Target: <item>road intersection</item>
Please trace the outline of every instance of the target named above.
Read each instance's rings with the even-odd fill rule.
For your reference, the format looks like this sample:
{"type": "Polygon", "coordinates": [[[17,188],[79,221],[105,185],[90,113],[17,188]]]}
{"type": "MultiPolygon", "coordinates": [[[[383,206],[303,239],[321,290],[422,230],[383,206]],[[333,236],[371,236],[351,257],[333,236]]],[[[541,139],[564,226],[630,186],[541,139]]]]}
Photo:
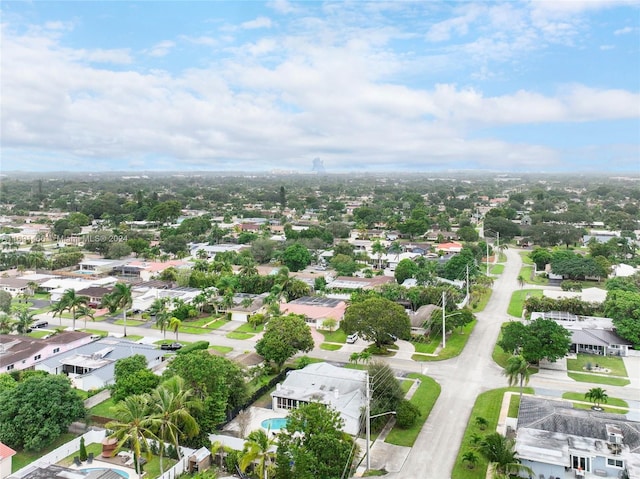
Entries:
{"type": "MultiPolygon", "coordinates": [[[[400,373],[415,372],[425,374],[435,379],[442,386],[441,394],[415,443],[398,472],[386,475],[391,479],[450,479],[456,456],[473,406],[478,394],[488,390],[508,386],[501,369],[493,360],[491,355],[502,324],[513,319],[506,312],[513,292],[520,288],[517,280],[522,263],[518,250],[506,249],[507,261],[503,272],[495,281],[491,298],[484,310],[476,314],[478,320],[465,348],[459,356],[447,360],[419,363],[402,355],[384,359],[389,365],[400,373]]],[[[552,395],[558,395],[563,391],[585,392],[594,385],[572,381],[563,371],[532,375],[529,386],[552,395]]],[[[214,331],[204,335],[180,333],[180,339],[188,342],[206,340],[213,345],[232,347],[234,351],[230,356],[252,350],[258,335],[248,340],[229,339],[225,336],[228,331],[214,331]]],[[[606,386],[609,396],[633,401],[640,397],[640,358],[635,357],[630,372],[631,384],[625,387],[606,386]]],[[[326,351],[317,346],[308,356],[329,361],[347,363],[352,352],[361,351],[365,345],[360,341],[359,344],[346,345],[337,351],[326,351]]],[[[136,326],[132,320],[127,326],[129,334],[144,336],[144,342],[153,342],[163,339],[163,333],[153,328],[136,326]]],[[[122,326],[105,321],[90,323],[90,328],[103,330],[113,334],[122,334],[122,326]]],[[[71,319],[52,319],[48,313],[37,317],[48,320],[52,326],[59,321],[66,326],[71,326],[71,319]]]]}

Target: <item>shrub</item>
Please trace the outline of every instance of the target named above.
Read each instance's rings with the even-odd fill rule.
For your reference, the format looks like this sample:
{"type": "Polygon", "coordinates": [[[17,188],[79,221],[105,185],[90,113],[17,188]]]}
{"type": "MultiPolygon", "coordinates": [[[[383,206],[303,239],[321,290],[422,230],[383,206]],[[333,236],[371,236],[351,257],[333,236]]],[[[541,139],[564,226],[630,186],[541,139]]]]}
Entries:
{"type": "Polygon", "coordinates": [[[82,462],[86,461],[88,457],[86,448],[85,443],[84,437],[81,437],[80,439],[79,454],[79,458],[82,462]]]}
{"type": "Polygon", "coordinates": [[[407,429],[413,426],[420,415],[419,409],[412,403],[405,399],[400,402],[397,408],[396,415],[396,423],[400,428],[407,429]]]}
{"type": "Polygon", "coordinates": [[[184,346],[176,352],[178,353],[176,354],[185,354],[193,351],[200,350],[204,350],[208,349],[209,345],[209,341],[196,341],[198,342],[191,343],[184,346]]]}

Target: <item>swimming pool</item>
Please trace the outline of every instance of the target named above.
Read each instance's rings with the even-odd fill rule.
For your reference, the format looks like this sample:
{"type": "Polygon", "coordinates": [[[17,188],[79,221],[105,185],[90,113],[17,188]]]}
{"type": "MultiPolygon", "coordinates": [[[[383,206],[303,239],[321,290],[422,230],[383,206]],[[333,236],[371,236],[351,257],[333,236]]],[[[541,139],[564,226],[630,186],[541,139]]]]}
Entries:
{"type": "Polygon", "coordinates": [[[80,469],[81,472],[102,471],[110,470],[118,474],[124,478],[124,479],[128,479],[129,477],[128,473],[124,471],[118,469],[104,468],[83,468],[85,469],[80,469]]]}
{"type": "Polygon", "coordinates": [[[287,418],[269,418],[261,422],[261,426],[266,429],[273,431],[277,431],[281,429],[286,428],[287,422],[287,418]]]}

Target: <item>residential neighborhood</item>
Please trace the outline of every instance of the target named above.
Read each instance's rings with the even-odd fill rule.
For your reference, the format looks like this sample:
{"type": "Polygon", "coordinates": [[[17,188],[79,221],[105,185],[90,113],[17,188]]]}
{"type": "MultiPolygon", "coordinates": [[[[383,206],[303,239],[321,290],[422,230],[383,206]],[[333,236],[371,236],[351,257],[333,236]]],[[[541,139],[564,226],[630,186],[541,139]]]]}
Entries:
{"type": "MultiPolygon", "coordinates": [[[[570,188],[562,182],[516,179],[501,183],[497,197],[481,195],[488,188],[495,188],[487,177],[474,182],[445,179],[429,184],[421,195],[404,193],[393,216],[374,211],[381,199],[363,191],[355,196],[252,203],[251,194],[236,203],[201,205],[197,209],[182,200],[157,199],[153,209],[176,200],[181,206],[160,221],[130,221],[131,213],[105,219],[63,207],[43,214],[6,201],[31,180],[10,179],[2,206],[2,313],[0,313],[0,395],[9,407],[0,414],[3,478],[54,477],[96,467],[134,478],[143,469],[146,477],[172,477],[215,470],[219,477],[279,477],[284,467],[278,452],[292,456],[323,453],[305,440],[321,416],[336,451],[330,462],[325,459],[326,477],[359,477],[374,472],[391,478],[483,478],[504,470],[521,477],[637,477],[640,474],[640,342],[634,305],[640,301],[637,182],[621,183],[619,211],[630,211],[610,224],[610,216],[589,216],[584,208],[570,227],[565,213],[570,205],[611,203],[612,190],[595,185],[581,189],[570,188]],[[61,436],[37,436],[37,443],[11,428],[35,380],[39,389],[56,377],[56,393],[73,394],[73,415],[47,412],[58,419],[61,436]],[[172,438],[162,436],[162,430],[139,431],[133,444],[118,442],[134,406],[154,422],[154,402],[178,389],[190,400],[172,438]],[[536,198],[564,194],[575,200],[558,203],[554,219],[536,209],[536,198]],[[91,461],[80,459],[78,440],[90,441],[91,461]],[[44,226],[37,241],[23,233],[37,221],[44,226]],[[39,460],[22,463],[23,451],[41,451],[39,460]],[[499,459],[490,451],[497,446],[512,462],[499,459]],[[262,441],[263,453],[254,456],[253,441],[262,441]]],[[[268,190],[275,180],[292,190],[310,180],[277,176],[256,180],[256,188],[268,190]]],[[[424,189],[412,179],[403,179],[406,189],[424,189]]],[[[111,179],[101,185],[128,185],[131,180],[111,179]]],[[[142,205],[145,201],[144,182],[135,186],[142,205]]],[[[329,185],[341,179],[317,178],[329,185]]],[[[165,185],[166,196],[179,189],[165,185]]]]}

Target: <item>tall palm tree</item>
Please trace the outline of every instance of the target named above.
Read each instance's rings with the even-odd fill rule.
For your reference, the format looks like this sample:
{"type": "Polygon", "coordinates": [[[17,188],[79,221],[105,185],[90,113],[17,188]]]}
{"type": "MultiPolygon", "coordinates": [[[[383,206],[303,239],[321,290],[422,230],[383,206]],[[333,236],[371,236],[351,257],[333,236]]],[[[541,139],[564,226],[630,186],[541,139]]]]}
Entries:
{"type": "Polygon", "coordinates": [[[275,456],[275,451],[274,447],[275,439],[270,439],[268,433],[261,429],[252,431],[248,436],[245,442],[239,465],[243,473],[252,463],[257,462],[257,473],[259,478],[268,479],[268,471],[269,465],[275,456]]]}
{"type": "Polygon", "coordinates": [[[124,283],[117,283],[114,287],[113,291],[110,294],[111,300],[116,307],[123,309],[124,336],[127,336],[126,324],[127,316],[127,310],[132,304],[132,296],[131,285],[124,283]]]}
{"type": "Polygon", "coordinates": [[[69,289],[65,290],[60,300],[63,305],[62,311],[67,310],[71,313],[72,317],[73,324],[72,328],[75,332],[76,310],[80,305],[86,305],[89,301],[89,297],[81,295],[77,295],[76,291],[70,287],[69,289]]]}
{"type": "Polygon", "coordinates": [[[199,433],[199,426],[190,412],[201,409],[201,403],[194,395],[192,390],[186,387],[184,379],[179,376],[174,376],[151,391],[150,404],[152,415],[152,419],[157,435],[160,439],[159,452],[161,474],[164,473],[163,460],[164,445],[168,442],[175,446],[179,460],[181,456],[179,441],[181,437],[192,437],[199,433]]]}
{"type": "Polygon", "coordinates": [[[95,322],[95,315],[94,317],[95,312],[92,308],[86,305],[80,305],[77,309],[75,314],[77,318],[84,318],[84,329],[88,328],[87,327],[87,318],[91,318],[93,322],[94,320],[95,322]]]}
{"type": "Polygon", "coordinates": [[[169,322],[169,328],[173,330],[176,336],[176,341],[178,341],[178,335],[179,329],[182,323],[180,319],[176,317],[172,317],[169,322]]]}
{"type": "Polygon", "coordinates": [[[106,428],[113,431],[110,437],[118,440],[115,452],[119,452],[127,443],[133,452],[137,461],[137,469],[140,473],[140,463],[143,452],[149,461],[151,456],[150,440],[158,441],[158,437],[154,433],[152,428],[153,424],[150,414],[149,396],[145,395],[133,395],[125,398],[114,406],[113,411],[116,419],[106,424],[106,428]]]}
{"type": "Polygon", "coordinates": [[[155,317],[155,326],[159,328],[163,334],[163,338],[166,339],[166,332],[169,326],[171,316],[170,312],[165,309],[156,312],[155,317]]]}
{"type": "Polygon", "coordinates": [[[533,471],[528,467],[521,464],[517,456],[517,453],[514,448],[515,444],[514,440],[507,438],[496,432],[484,436],[475,447],[480,454],[493,466],[493,477],[497,479],[508,479],[511,474],[518,474],[524,472],[533,475],[533,471]]]}
{"type": "Polygon", "coordinates": [[[35,313],[31,312],[25,307],[20,307],[14,314],[16,320],[15,329],[19,334],[26,334],[34,320],[33,318],[35,313]]]}
{"type": "Polygon", "coordinates": [[[594,402],[594,409],[601,409],[600,406],[601,403],[608,403],[608,395],[604,389],[599,387],[594,387],[589,390],[585,395],[585,399],[594,402]]]}
{"type": "Polygon", "coordinates": [[[65,309],[65,305],[60,301],[59,301],[52,304],[50,310],[54,319],[56,315],[60,317],[60,325],[62,325],[62,313],[63,313],[65,309]]]}
{"type": "Polygon", "coordinates": [[[383,245],[379,239],[378,239],[372,244],[371,249],[372,247],[372,253],[377,256],[378,262],[378,270],[380,270],[381,266],[381,258],[385,251],[384,245],[383,245]]]}
{"type": "Polygon", "coordinates": [[[520,402],[522,399],[523,389],[523,385],[529,383],[530,375],[529,365],[522,355],[512,356],[507,360],[507,364],[503,372],[503,373],[508,379],[509,385],[512,386],[519,384],[520,392],[520,402]]]}

